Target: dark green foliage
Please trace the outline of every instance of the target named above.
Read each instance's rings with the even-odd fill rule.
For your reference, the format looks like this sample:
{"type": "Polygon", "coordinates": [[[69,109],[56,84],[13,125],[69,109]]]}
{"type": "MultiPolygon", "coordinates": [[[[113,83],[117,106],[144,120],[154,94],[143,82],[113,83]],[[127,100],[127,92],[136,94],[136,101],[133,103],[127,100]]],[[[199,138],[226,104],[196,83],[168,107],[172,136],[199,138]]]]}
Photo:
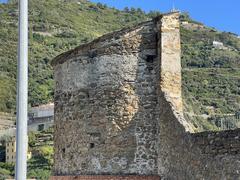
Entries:
{"type": "Polygon", "coordinates": [[[240,54],[239,50],[240,44],[240,40],[234,36],[230,34],[215,32],[210,31],[210,29],[207,29],[199,31],[194,31],[187,29],[181,28],[182,46],[182,55],[183,53],[182,59],[183,67],[191,67],[189,68],[200,67],[211,68],[215,67],[228,68],[232,67],[233,68],[240,67],[240,54]],[[227,47],[224,49],[220,49],[214,48],[212,44],[214,40],[222,42],[227,47]]]}
{"type": "MultiPolygon", "coordinates": [[[[40,168],[36,168],[32,170],[29,170],[28,175],[29,177],[38,179],[42,180],[46,180],[49,179],[49,178],[51,174],[51,170],[45,170],[40,168]]],[[[35,163],[37,163],[36,161],[35,163]]]]}
{"type": "Polygon", "coordinates": [[[8,163],[0,162],[0,180],[4,180],[10,178],[12,178],[14,175],[14,167],[15,167],[13,163],[8,163]]]}
{"type": "MultiPolygon", "coordinates": [[[[211,68],[213,69],[198,69],[184,70],[183,74],[183,78],[185,79],[183,86],[186,99],[193,97],[199,102],[201,103],[203,107],[208,107],[210,106],[214,108],[215,113],[221,113],[225,114],[229,113],[233,113],[238,110],[238,106],[240,102],[240,91],[239,87],[240,81],[240,73],[239,69],[221,69],[215,68],[217,69],[211,68]]],[[[200,110],[201,114],[210,114],[206,108],[200,110]]]]}
{"type": "Polygon", "coordinates": [[[53,141],[53,130],[52,128],[48,129],[48,130],[40,132],[32,132],[28,134],[29,140],[29,148],[32,153],[32,157],[28,162],[28,177],[31,178],[44,179],[42,180],[49,179],[49,177],[50,177],[53,164],[53,145],[52,147],[53,141]]]}
{"type": "MultiPolygon", "coordinates": [[[[155,11],[151,11],[147,14],[138,8],[126,8],[122,11],[113,8],[109,8],[105,5],[100,3],[96,4],[84,0],[82,1],[71,0],[67,1],[47,0],[31,0],[29,3],[29,37],[30,41],[29,48],[29,105],[33,106],[53,101],[53,72],[50,63],[51,59],[59,54],[89,41],[106,33],[147,20],[160,14],[160,12],[155,11]]],[[[212,28],[205,27],[200,23],[195,21],[186,13],[182,13],[180,17],[181,22],[186,21],[191,24],[200,26],[203,28],[181,28],[183,79],[183,83],[186,112],[191,111],[190,114],[195,113],[198,118],[191,121],[198,122],[199,129],[214,129],[203,119],[201,119],[202,115],[208,115],[216,113],[234,113],[239,103],[240,96],[239,91],[240,82],[238,73],[240,66],[240,39],[231,33],[223,32],[219,32],[212,28]],[[212,47],[213,40],[223,42],[225,49],[219,49],[212,47]]],[[[17,5],[15,0],[8,4],[0,4],[0,107],[0,111],[15,112],[16,89],[17,45],[17,5]]],[[[188,114],[191,120],[192,116],[188,114]]]]}
{"type": "Polygon", "coordinates": [[[217,115],[222,116],[225,114],[230,114],[234,113],[238,110],[240,102],[240,70],[240,57],[239,46],[240,40],[234,35],[230,33],[218,32],[210,28],[205,27],[199,31],[181,28],[182,48],[183,83],[184,97],[186,106],[185,110],[195,115],[186,117],[198,123],[197,127],[199,131],[206,130],[216,130],[217,127],[211,123],[211,117],[217,115]],[[213,46],[213,41],[220,41],[225,45],[224,49],[218,49],[213,46]]]}
{"type": "MultiPolygon", "coordinates": [[[[39,153],[39,154],[33,156],[28,162],[28,172],[27,176],[30,178],[34,178],[41,179],[46,180],[44,179],[49,179],[49,178],[51,174],[52,164],[53,158],[52,156],[50,157],[44,154],[39,153]]],[[[52,147],[48,147],[51,148],[52,150],[52,147]]],[[[39,148],[41,148],[40,146],[39,148]]]]}
{"type": "MultiPolygon", "coordinates": [[[[148,18],[140,9],[133,9],[128,12],[119,11],[113,8],[109,8],[105,5],[100,3],[96,4],[86,1],[71,1],[41,0],[42,1],[33,0],[29,2],[29,40],[30,38],[29,49],[29,102],[32,107],[41,104],[46,103],[53,100],[53,76],[52,68],[49,63],[53,58],[59,54],[91,40],[106,33],[119,29],[125,26],[130,26],[145,20],[148,18]]],[[[0,4],[1,19],[0,20],[0,111],[11,112],[15,111],[16,92],[17,52],[17,1],[12,1],[7,4],[0,4]]]]}
{"type": "Polygon", "coordinates": [[[160,15],[161,13],[158,11],[150,11],[148,14],[149,17],[153,18],[160,15]]]}
{"type": "MultiPolygon", "coordinates": [[[[48,129],[48,130],[40,132],[31,132],[28,134],[29,142],[29,149],[32,153],[32,158],[28,161],[27,165],[28,165],[27,177],[30,178],[42,179],[43,180],[49,179],[50,176],[52,171],[53,161],[53,130],[52,128],[48,129]]],[[[5,164],[4,159],[0,163],[0,180],[2,179],[4,180],[8,178],[13,178],[15,172],[14,171],[14,166],[16,166],[12,163],[6,163],[5,164]]],[[[0,158],[5,155],[5,146],[0,146],[0,158]]],[[[9,137],[5,137],[0,140],[4,141],[9,137]]]]}

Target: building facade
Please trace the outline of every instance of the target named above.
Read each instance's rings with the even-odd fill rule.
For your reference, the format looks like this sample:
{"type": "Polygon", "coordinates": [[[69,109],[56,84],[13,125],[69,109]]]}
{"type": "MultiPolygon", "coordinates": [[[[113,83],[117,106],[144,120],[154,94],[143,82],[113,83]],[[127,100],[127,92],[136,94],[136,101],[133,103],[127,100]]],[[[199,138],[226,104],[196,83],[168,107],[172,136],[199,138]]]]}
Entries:
{"type": "Polygon", "coordinates": [[[15,163],[16,161],[16,142],[15,138],[11,138],[10,141],[6,142],[6,152],[5,150],[6,154],[6,162],[11,163],[15,163]]]}
{"type": "Polygon", "coordinates": [[[53,103],[49,103],[49,104],[42,105],[35,107],[31,108],[31,109],[28,115],[28,131],[42,131],[47,129],[51,127],[53,127],[54,119],[54,105],[53,103]]]}
{"type": "MultiPolygon", "coordinates": [[[[16,161],[16,139],[15,137],[11,137],[6,143],[6,147],[5,151],[6,155],[6,162],[11,163],[15,163],[16,161]]],[[[31,152],[28,152],[27,155],[27,159],[30,159],[32,155],[31,152]]]]}

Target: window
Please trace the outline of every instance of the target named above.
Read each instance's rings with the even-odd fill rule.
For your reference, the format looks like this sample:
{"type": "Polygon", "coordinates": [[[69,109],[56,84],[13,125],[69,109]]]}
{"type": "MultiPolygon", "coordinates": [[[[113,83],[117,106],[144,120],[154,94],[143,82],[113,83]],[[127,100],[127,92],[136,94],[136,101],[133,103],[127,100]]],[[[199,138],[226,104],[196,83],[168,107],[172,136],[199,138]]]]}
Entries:
{"type": "Polygon", "coordinates": [[[90,147],[91,149],[94,148],[95,144],[94,143],[90,143],[90,147]]]}
{"type": "Polygon", "coordinates": [[[39,124],[38,127],[38,131],[43,131],[44,129],[44,124],[39,124]]]}
{"type": "Polygon", "coordinates": [[[7,159],[9,159],[9,156],[7,156],[7,159]]]}
{"type": "Polygon", "coordinates": [[[147,55],[146,60],[148,63],[152,63],[156,57],[156,55],[147,55]]]}

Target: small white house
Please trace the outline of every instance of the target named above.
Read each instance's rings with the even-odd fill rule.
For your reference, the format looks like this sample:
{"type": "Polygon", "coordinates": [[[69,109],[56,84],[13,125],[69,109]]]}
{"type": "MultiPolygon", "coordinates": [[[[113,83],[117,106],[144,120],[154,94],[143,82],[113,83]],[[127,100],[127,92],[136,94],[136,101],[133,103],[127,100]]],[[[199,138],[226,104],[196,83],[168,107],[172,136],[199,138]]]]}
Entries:
{"type": "Polygon", "coordinates": [[[184,25],[188,25],[189,24],[188,21],[182,21],[181,24],[184,25]]]}
{"type": "Polygon", "coordinates": [[[217,41],[213,41],[213,46],[216,48],[224,48],[224,46],[222,42],[217,41]]]}

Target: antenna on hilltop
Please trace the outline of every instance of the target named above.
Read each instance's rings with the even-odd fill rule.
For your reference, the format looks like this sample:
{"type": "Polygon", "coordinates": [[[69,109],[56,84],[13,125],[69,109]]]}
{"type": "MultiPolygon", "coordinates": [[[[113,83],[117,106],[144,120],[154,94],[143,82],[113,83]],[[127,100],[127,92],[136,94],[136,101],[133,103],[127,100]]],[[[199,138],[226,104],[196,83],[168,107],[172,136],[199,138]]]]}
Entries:
{"type": "Polygon", "coordinates": [[[171,12],[177,12],[178,11],[175,7],[175,3],[173,1],[171,12]]]}

